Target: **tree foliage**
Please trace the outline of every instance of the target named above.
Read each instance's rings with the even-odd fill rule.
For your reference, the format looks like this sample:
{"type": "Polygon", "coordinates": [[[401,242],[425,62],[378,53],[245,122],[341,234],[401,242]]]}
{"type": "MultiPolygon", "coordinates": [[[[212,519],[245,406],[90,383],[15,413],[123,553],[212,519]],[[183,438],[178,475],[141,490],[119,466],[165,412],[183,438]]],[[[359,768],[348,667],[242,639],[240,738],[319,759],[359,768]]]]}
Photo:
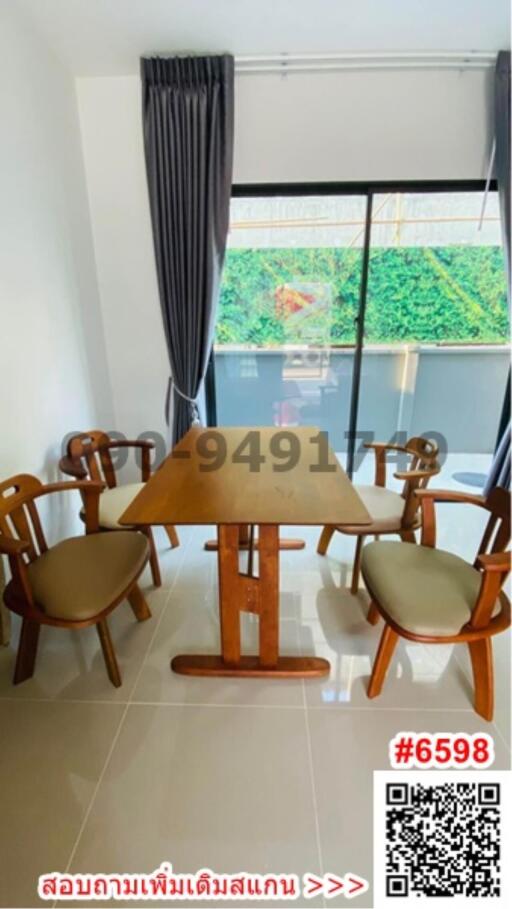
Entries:
{"type": "MultiPolygon", "coordinates": [[[[371,251],[365,329],[365,343],[393,343],[399,341],[413,343],[508,343],[509,323],[502,249],[496,247],[419,247],[375,248],[371,251]]],[[[216,339],[218,344],[254,345],[259,347],[278,346],[284,343],[302,343],[302,334],[294,335],[294,323],[284,320],[277,301],[280,287],[308,283],[327,286],[332,304],[319,318],[323,320],[322,337],[325,344],[353,344],[355,339],[355,318],[358,312],[362,250],[347,248],[264,248],[260,249],[231,249],[227,252],[220,298],[216,339]]]]}

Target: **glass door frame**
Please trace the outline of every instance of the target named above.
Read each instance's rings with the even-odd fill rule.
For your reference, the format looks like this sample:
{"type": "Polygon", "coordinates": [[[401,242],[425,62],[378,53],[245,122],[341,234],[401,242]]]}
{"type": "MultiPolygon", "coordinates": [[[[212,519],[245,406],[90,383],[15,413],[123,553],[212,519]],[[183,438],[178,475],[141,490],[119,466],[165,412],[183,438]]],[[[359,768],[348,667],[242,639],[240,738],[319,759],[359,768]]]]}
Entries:
{"type": "MultiPolygon", "coordinates": [[[[484,192],[486,185],[485,179],[471,180],[419,181],[399,181],[276,183],[233,184],[231,198],[262,197],[356,195],[366,197],[366,204],[358,315],[355,317],[356,337],[351,383],[349,423],[347,434],[347,474],[351,479],[353,475],[358,418],[362,360],[364,348],[365,319],[367,299],[371,238],[373,199],[375,195],[389,193],[417,193],[484,192]]],[[[214,348],[213,343],[205,379],[205,397],[207,426],[217,426],[217,415],[214,348]]],[[[497,180],[491,180],[489,187],[490,191],[497,191],[497,180]]]]}

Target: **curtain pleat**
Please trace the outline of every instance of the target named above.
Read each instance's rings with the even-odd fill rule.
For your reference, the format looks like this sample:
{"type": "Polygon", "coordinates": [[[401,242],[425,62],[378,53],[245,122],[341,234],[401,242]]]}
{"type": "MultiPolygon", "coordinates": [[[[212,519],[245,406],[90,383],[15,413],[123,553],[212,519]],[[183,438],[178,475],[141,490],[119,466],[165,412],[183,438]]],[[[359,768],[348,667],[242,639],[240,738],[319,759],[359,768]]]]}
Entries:
{"type": "Polygon", "coordinates": [[[230,55],[141,58],[145,158],[160,302],[171,373],[166,402],[166,415],[168,420],[172,394],[173,414],[172,438],[174,445],[198,418],[197,399],[206,370],[211,349],[228,230],[232,171],[234,116],[234,58],[230,55]]]}

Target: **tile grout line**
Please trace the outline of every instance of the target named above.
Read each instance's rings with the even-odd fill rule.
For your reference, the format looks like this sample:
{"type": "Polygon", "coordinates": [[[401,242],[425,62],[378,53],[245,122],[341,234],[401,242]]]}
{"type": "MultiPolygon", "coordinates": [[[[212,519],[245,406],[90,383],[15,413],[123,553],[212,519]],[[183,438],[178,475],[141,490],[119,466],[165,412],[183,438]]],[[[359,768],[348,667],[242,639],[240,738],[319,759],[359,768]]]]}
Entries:
{"type": "MultiPolygon", "coordinates": [[[[225,708],[303,710],[303,704],[283,704],[232,702],[187,702],[159,700],[159,701],[99,699],[85,699],[8,697],[0,696],[0,704],[4,702],[19,703],[84,704],[99,706],[106,705],[127,706],[149,706],[156,707],[161,706],[186,708],[202,707],[225,708]]],[[[470,707],[412,707],[386,706],[370,707],[350,705],[335,705],[320,704],[310,705],[308,709],[314,712],[319,711],[329,711],[346,715],[359,712],[375,713],[390,712],[440,713],[474,713],[474,709],[470,707]]]]}
{"type": "MultiPolygon", "coordinates": [[[[309,721],[305,678],[301,680],[305,727],[309,769],[313,807],[315,828],[315,833],[320,875],[323,876],[324,870],[323,857],[321,843],[318,803],[314,773],[313,753],[311,735],[309,721]]],[[[302,644],[301,638],[297,628],[297,633],[300,655],[303,655],[302,644]]],[[[322,893],[322,906],[326,907],[325,897],[322,893]]]]}
{"type": "MultiPolygon", "coordinates": [[[[100,787],[111,759],[113,752],[118,741],[128,711],[131,704],[130,699],[137,685],[154,640],[167,608],[169,600],[178,578],[180,575],[188,552],[192,537],[186,543],[177,571],[162,608],[161,613],[147,647],[128,697],[128,701],[124,702],[124,709],[103,766],[81,824],[66,866],[65,873],[69,873],[70,868],[76,853],[86,825],[88,821],[100,787]]],[[[53,908],[58,904],[54,901],[53,908]]]]}

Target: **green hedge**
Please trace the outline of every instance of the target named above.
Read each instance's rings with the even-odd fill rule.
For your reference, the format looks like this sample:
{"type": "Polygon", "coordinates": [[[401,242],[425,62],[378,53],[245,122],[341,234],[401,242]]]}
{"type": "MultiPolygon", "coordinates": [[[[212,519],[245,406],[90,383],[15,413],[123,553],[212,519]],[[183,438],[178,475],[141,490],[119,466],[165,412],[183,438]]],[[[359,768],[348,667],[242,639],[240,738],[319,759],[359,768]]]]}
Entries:
{"type": "MultiPolygon", "coordinates": [[[[366,320],[366,343],[419,342],[508,343],[509,323],[502,249],[495,247],[450,247],[420,247],[376,248],[371,252],[366,320]]],[[[323,249],[272,249],[231,249],[227,252],[221,291],[216,340],[218,344],[248,344],[266,347],[285,343],[300,343],[305,339],[292,320],[282,320],[276,310],[276,291],[284,285],[319,284],[328,286],[332,302],[329,311],[321,313],[314,319],[314,329],[323,343],[352,344],[355,337],[354,321],[358,306],[362,250],[329,248],[323,249]]]]}

